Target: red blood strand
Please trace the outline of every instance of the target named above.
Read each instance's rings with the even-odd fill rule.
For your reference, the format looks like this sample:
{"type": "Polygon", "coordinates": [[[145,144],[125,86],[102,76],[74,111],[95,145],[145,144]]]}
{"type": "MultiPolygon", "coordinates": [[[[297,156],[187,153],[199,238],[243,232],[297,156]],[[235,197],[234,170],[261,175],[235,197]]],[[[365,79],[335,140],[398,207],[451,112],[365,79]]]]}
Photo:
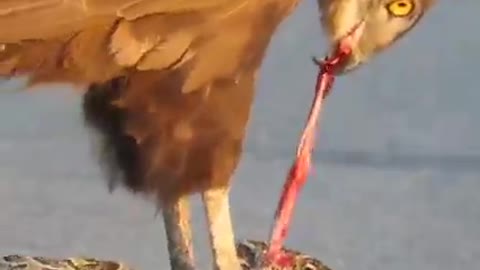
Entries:
{"type": "Polygon", "coordinates": [[[326,59],[319,63],[320,69],[317,78],[315,90],[315,96],[309,114],[307,122],[302,134],[296,153],[296,158],[290,170],[279,201],[275,215],[273,226],[271,232],[269,249],[265,256],[266,262],[281,266],[289,266],[293,261],[289,258],[283,255],[281,251],[285,240],[287,236],[297,198],[306,181],[311,165],[311,155],[314,145],[315,131],[322,107],[323,101],[329,93],[334,81],[334,69],[347,54],[351,53],[347,50],[340,48],[336,55],[330,59],[326,59]]]}

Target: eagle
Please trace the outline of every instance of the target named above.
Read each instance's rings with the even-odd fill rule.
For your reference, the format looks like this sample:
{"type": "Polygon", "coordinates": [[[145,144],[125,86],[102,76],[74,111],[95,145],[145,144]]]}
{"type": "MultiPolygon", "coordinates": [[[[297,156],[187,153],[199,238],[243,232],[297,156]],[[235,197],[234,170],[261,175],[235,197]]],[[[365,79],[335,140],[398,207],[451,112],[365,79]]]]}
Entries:
{"type": "MultiPolygon", "coordinates": [[[[165,224],[172,268],[194,269],[189,220],[188,195],[200,193],[205,207],[214,269],[239,270],[228,196],[231,177],[240,160],[258,73],[272,37],[281,24],[298,6],[300,0],[1,0],[0,5],[0,76],[7,78],[18,76],[28,76],[28,87],[51,83],[68,83],[83,91],[83,112],[86,124],[97,136],[100,143],[99,154],[109,187],[121,186],[152,199],[162,212],[165,224]]],[[[350,46],[351,52],[344,64],[336,70],[336,74],[344,74],[360,66],[413,29],[436,0],[318,0],[319,18],[332,50],[354,31],[359,36],[350,46]]]]}

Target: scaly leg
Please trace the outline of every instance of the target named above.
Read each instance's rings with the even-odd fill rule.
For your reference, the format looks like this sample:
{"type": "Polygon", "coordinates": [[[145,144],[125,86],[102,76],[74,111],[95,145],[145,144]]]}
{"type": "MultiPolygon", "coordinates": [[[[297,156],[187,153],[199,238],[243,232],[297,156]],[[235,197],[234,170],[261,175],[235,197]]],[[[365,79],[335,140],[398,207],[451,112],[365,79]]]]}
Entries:
{"type": "Polygon", "coordinates": [[[180,198],[175,202],[170,205],[165,205],[162,211],[167,239],[171,270],[195,270],[192,243],[192,234],[190,224],[190,213],[189,200],[188,195],[180,198]]]}
{"type": "Polygon", "coordinates": [[[227,188],[222,189],[220,188],[205,191],[202,195],[207,218],[210,242],[212,246],[214,270],[241,270],[240,263],[237,256],[235,241],[230,213],[229,198],[229,192],[227,188]]]}

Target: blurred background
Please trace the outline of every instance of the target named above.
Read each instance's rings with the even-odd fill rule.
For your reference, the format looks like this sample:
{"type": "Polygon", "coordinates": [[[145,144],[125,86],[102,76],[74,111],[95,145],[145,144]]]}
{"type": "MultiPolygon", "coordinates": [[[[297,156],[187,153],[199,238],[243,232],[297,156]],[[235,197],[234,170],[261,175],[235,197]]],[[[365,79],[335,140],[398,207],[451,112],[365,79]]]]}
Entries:
{"type": "MultiPolygon", "coordinates": [[[[325,108],[315,155],[315,167],[298,205],[288,246],[316,256],[336,270],[415,269],[416,270],[480,269],[480,122],[476,116],[480,113],[478,85],[480,52],[479,17],[480,4],[479,0],[441,1],[413,32],[368,65],[349,75],[339,78],[325,108]]],[[[22,84],[18,81],[1,82],[0,95],[0,254],[17,253],[56,256],[85,255],[126,261],[139,269],[168,269],[162,221],[151,204],[120,189],[109,195],[92,150],[91,137],[82,124],[79,94],[57,86],[38,92],[15,92],[22,84]]],[[[284,23],[272,43],[261,74],[245,152],[240,166],[236,172],[232,194],[235,229],[239,238],[267,239],[274,208],[310,104],[316,72],[310,60],[310,56],[323,56],[326,47],[319,24],[315,0],[304,1],[297,12],[284,23]]],[[[196,228],[205,229],[202,210],[196,197],[194,220],[196,228]]],[[[204,270],[210,268],[208,250],[201,249],[197,256],[204,270]]],[[[195,243],[198,248],[208,241],[204,233],[196,233],[195,243]]]]}

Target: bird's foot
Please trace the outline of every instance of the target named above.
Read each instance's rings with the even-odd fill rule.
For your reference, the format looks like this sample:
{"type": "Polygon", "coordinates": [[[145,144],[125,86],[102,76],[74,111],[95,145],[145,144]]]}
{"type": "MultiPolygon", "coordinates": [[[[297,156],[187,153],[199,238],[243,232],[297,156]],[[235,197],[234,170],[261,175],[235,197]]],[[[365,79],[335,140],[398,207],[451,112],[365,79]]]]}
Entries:
{"type": "Polygon", "coordinates": [[[268,245],[266,242],[250,240],[246,240],[237,244],[237,251],[241,264],[243,270],[296,270],[300,269],[305,270],[332,270],[319,260],[303,253],[296,251],[284,248],[277,252],[270,253],[273,255],[268,255],[268,245]]]}

